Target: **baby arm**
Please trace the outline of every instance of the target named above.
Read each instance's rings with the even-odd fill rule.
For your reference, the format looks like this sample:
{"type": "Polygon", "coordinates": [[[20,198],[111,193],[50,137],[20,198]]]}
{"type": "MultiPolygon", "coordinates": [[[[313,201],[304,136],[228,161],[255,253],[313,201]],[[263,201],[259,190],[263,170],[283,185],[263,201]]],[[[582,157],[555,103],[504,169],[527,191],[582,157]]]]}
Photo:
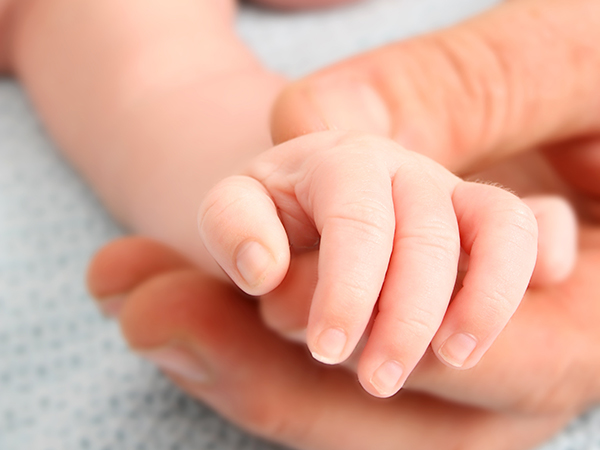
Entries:
{"type": "Polygon", "coordinates": [[[208,249],[237,285],[251,295],[264,295],[282,284],[290,263],[290,253],[319,244],[318,279],[311,302],[306,335],[307,343],[316,360],[335,365],[349,358],[367,327],[371,326],[369,338],[358,362],[358,376],[366,391],[385,398],[397,392],[430,345],[440,360],[453,367],[470,368],[478,362],[506,324],[521,301],[535,267],[538,242],[536,217],[523,201],[501,188],[462,180],[428,158],[406,150],[386,139],[356,134],[328,132],[309,135],[277,146],[256,158],[245,175],[228,178],[217,185],[206,197],[200,211],[200,232],[208,249]],[[461,288],[453,295],[457,277],[461,248],[470,258],[461,288]]]}
{"type": "Polygon", "coordinates": [[[233,22],[235,4],[234,0],[185,0],[174,2],[167,0],[111,0],[91,1],[65,0],[17,0],[11,3],[5,22],[10,18],[10,25],[2,29],[10,31],[9,65],[27,91],[44,125],[61,151],[90,184],[112,214],[126,227],[138,233],[153,237],[174,247],[205,269],[212,268],[221,273],[202,246],[195,225],[198,205],[204,195],[219,179],[239,171],[257,154],[271,146],[268,123],[271,104],[285,82],[282,78],[265,70],[234,33],[233,22]]]}

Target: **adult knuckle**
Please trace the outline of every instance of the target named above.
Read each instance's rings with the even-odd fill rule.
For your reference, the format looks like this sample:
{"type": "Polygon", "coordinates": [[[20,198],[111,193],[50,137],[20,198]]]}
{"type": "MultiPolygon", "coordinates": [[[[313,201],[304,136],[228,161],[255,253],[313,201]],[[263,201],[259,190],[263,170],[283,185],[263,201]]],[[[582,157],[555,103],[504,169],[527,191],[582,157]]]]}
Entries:
{"type": "Polygon", "coordinates": [[[237,415],[236,419],[243,427],[252,432],[270,438],[275,438],[280,436],[293,425],[289,419],[289,415],[282,409],[282,405],[266,400],[268,401],[257,401],[249,402],[237,407],[237,415]]]}
{"type": "Polygon", "coordinates": [[[236,413],[235,421],[241,426],[250,432],[268,439],[273,440],[287,442],[303,442],[311,433],[317,419],[317,416],[306,415],[300,420],[290,407],[289,403],[281,402],[279,396],[273,396],[258,401],[252,401],[238,407],[236,413]]]}
{"type": "Polygon", "coordinates": [[[479,112],[474,116],[470,114],[453,114],[447,122],[446,134],[454,149],[469,151],[476,147],[488,148],[514,112],[515,92],[513,70],[507,52],[492,39],[487,39],[484,33],[476,33],[465,29],[451,34],[433,35],[429,38],[431,57],[444,71],[444,82],[448,88],[439,101],[453,105],[453,110],[479,112]],[[479,61],[475,65],[472,61],[479,61]]]}

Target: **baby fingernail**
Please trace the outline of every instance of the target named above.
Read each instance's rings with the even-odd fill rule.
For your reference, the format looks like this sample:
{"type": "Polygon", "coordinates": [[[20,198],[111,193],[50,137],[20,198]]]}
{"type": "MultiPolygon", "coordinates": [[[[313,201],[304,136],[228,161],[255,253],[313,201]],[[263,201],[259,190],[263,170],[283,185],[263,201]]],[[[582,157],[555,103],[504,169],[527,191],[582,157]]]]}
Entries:
{"type": "Polygon", "coordinates": [[[199,356],[180,346],[167,346],[156,349],[139,352],[140,355],[156,364],[162,369],[195,383],[206,383],[210,381],[211,377],[208,367],[199,356]]]}
{"type": "Polygon", "coordinates": [[[330,328],[323,331],[319,336],[316,343],[316,349],[312,351],[312,354],[315,359],[326,364],[336,364],[340,362],[347,341],[347,337],[343,330],[336,328],[330,328]]]}
{"type": "Polygon", "coordinates": [[[471,335],[463,333],[458,333],[449,337],[440,348],[438,352],[442,359],[452,366],[459,368],[463,366],[466,361],[473,352],[477,345],[476,339],[471,335]]]}
{"type": "Polygon", "coordinates": [[[257,286],[263,281],[266,276],[268,269],[274,261],[270,252],[262,245],[255,241],[248,241],[240,246],[236,256],[236,264],[239,273],[246,283],[251,287],[257,286]]]}
{"type": "Polygon", "coordinates": [[[392,360],[388,360],[381,365],[373,374],[370,380],[370,382],[382,397],[388,397],[396,393],[401,386],[399,385],[403,372],[402,366],[396,361],[392,360]]]}

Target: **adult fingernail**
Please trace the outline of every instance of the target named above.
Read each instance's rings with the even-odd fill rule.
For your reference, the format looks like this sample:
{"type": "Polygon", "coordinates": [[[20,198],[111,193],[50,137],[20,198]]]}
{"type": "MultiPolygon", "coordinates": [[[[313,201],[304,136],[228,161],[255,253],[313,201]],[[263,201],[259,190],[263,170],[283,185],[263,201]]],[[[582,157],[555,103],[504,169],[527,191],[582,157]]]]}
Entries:
{"type": "Polygon", "coordinates": [[[373,87],[363,82],[350,80],[341,80],[331,77],[319,80],[310,88],[310,98],[322,120],[329,129],[362,131],[386,136],[390,134],[391,122],[387,106],[383,100],[373,87]]]}
{"type": "Polygon", "coordinates": [[[319,336],[316,343],[316,347],[312,352],[313,357],[317,360],[326,364],[336,364],[340,362],[347,341],[347,337],[343,330],[336,328],[330,328],[323,331],[319,336]]]}
{"type": "Polygon", "coordinates": [[[262,245],[255,241],[247,241],[241,245],[237,252],[236,259],[236,264],[238,272],[244,280],[250,287],[254,287],[260,285],[267,275],[268,271],[274,260],[270,252],[262,245]]]}
{"type": "Polygon", "coordinates": [[[106,317],[111,318],[116,318],[119,314],[122,308],[126,298],[125,294],[117,294],[112,296],[101,299],[98,300],[99,307],[102,312],[106,317]]]}
{"type": "Polygon", "coordinates": [[[206,384],[211,380],[211,373],[207,365],[199,355],[180,345],[171,345],[160,348],[138,352],[141,356],[153,362],[167,372],[172,373],[182,378],[192,382],[206,384]]]}
{"type": "Polygon", "coordinates": [[[458,368],[462,367],[473,352],[477,345],[476,339],[471,335],[463,333],[458,333],[451,336],[443,343],[438,352],[442,359],[451,366],[458,368]]]}
{"type": "Polygon", "coordinates": [[[370,381],[373,386],[382,397],[388,397],[396,393],[400,387],[400,382],[403,372],[403,368],[401,364],[393,360],[388,360],[381,365],[373,374],[370,381]]]}

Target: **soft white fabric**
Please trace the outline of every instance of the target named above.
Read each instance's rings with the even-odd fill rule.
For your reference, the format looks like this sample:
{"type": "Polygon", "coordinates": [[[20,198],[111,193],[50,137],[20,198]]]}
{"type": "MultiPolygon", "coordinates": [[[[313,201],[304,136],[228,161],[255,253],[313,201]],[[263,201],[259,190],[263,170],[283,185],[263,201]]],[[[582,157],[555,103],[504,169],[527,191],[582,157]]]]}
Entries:
{"type": "MultiPolygon", "coordinates": [[[[151,366],[128,352],[115,325],[100,316],[84,289],[83,278],[87,262],[93,251],[103,243],[121,233],[90,191],[56,153],[19,87],[9,79],[0,82],[0,450],[209,450],[263,450],[277,447],[248,436],[215,415],[202,405],[180,393],[151,366]]],[[[240,32],[268,65],[291,76],[299,76],[343,57],[390,41],[449,24],[494,4],[495,0],[374,0],[320,13],[283,14],[244,6],[238,22],[240,32]]],[[[547,445],[543,450],[600,449],[600,411],[592,411],[547,445]]]]}

